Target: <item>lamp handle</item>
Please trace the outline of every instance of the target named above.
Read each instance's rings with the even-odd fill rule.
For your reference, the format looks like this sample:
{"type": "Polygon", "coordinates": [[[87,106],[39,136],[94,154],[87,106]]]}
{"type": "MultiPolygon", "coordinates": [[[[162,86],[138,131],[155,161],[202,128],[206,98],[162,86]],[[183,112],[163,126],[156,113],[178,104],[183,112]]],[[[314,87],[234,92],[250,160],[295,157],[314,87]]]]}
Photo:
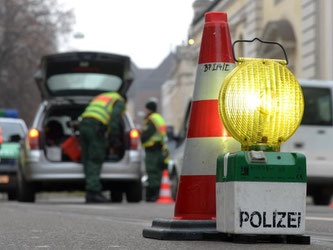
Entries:
{"type": "Polygon", "coordinates": [[[277,42],[271,41],[264,41],[256,37],[257,38],[255,38],[251,40],[236,40],[232,45],[233,56],[235,61],[238,62],[238,61],[235,56],[234,45],[235,47],[236,43],[245,42],[255,42],[253,41],[257,40],[262,43],[278,45],[282,50],[284,54],[287,65],[288,65],[288,58],[285,50],[282,45],[277,42]]]}

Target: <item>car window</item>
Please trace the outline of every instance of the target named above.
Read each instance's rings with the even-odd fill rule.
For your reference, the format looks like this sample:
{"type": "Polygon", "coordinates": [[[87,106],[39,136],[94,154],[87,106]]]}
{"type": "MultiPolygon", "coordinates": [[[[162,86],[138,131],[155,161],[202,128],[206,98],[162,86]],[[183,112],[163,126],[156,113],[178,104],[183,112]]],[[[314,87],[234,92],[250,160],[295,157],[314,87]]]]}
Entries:
{"type": "Polygon", "coordinates": [[[179,137],[177,145],[177,147],[181,145],[184,140],[186,139],[188,126],[190,114],[191,107],[191,103],[190,101],[186,110],[183,122],[182,127],[179,133],[179,137]]]}
{"type": "Polygon", "coordinates": [[[328,126],[332,125],[332,111],[331,92],[329,88],[320,88],[306,87],[302,87],[303,91],[305,105],[303,118],[301,124],[306,125],[328,126]]]}
{"type": "Polygon", "coordinates": [[[93,73],[68,73],[62,74],[52,75],[47,81],[47,85],[51,92],[56,92],[68,90],[94,90],[113,91],[117,91],[120,87],[122,83],[122,79],[119,76],[107,74],[93,73]]]}
{"type": "Polygon", "coordinates": [[[3,141],[6,142],[10,141],[10,137],[14,135],[20,135],[21,138],[24,138],[24,130],[20,124],[19,123],[11,122],[0,122],[0,127],[1,125],[2,131],[3,141]]]}

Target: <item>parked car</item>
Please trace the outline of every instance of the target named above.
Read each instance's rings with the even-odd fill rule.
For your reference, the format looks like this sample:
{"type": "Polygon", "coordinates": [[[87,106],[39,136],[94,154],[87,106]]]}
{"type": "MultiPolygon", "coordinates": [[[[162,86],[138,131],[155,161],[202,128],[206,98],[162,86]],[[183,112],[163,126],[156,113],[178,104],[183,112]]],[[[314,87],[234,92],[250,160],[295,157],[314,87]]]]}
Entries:
{"type": "Polygon", "coordinates": [[[178,184],[180,179],[181,170],[183,163],[183,157],[185,149],[185,140],[187,135],[187,131],[190,113],[191,105],[191,101],[189,101],[186,111],[184,115],[179,133],[175,135],[172,127],[168,127],[167,131],[168,139],[168,146],[171,152],[171,156],[168,167],[169,174],[170,180],[170,185],[172,197],[175,201],[177,197],[178,184]]]}
{"type": "Polygon", "coordinates": [[[27,127],[25,123],[22,119],[16,118],[0,118],[0,123],[2,138],[2,142],[0,146],[0,192],[6,192],[7,194],[8,200],[15,200],[17,196],[17,169],[19,162],[19,155],[21,143],[27,133],[27,127]]]}
{"type": "MultiPolygon", "coordinates": [[[[81,162],[74,159],[60,147],[70,137],[79,137],[79,132],[72,124],[76,124],[85,108],[93,97],[103,92],[116,91],[125,95],[132,82],[132,74],[130,68],[130,58],[125,56],[95,52],[72,52],[44,56],[41,60],[40,68],[34,76],[42,96],[42,101],[36,113],[24,147],[22,160],[18,170],[18,201],[34,202],[36,192],[47,191],[84,190],[85,178],[81,162]]],[[[101,171],[101,180],[105,190],[111,190],[111,201],[116,202],[122,201],[124,192],[128,202],[137,202],[142,199],[141,168],[141,147],[138,133],[129,115],[125,113],[122,120],[122,127],[121,146],[107,148],[107,155],[101,171]]]]}
{"type": "Polygon", "coordinates": [[[304,115],[300,126],[293,136],[288,141],[281,145],[281,151],[298,152],[305,154],[307,165],[307,191],[308,195],[312,196],[314,204],[319,205],[326,205],[330,203],[333,192],[333,132],[332,105],[333,81],[313,80],[299,80],[302,87],[305,103],[304,115]]]}
{"type": "MultiPolygon", "coordinates": [[[[330,203],[333,192],[333,120],[332,116],[333,104],[333,81],[311,80],[299,80],[303,90],[305,105],[303,118],[300,126],[293,136],[281,145],[281,151],[288,152],[297,152],[302,153],[306,156],[307,166],[307,194],[313,198],[314,205],[326,205],[330,203]]],[[[176,198],[178,183],[182,168],[185,145],[186,132],[189,118],[190,108],[190,103],[186,112],[185,112],[181,130],[179,136],[175,137],[170,134],[169,138],[175,138],[177,146],[172,154],[172,158],[169,165],[169,169],[172,193],[173,197],[176,198]]]]}

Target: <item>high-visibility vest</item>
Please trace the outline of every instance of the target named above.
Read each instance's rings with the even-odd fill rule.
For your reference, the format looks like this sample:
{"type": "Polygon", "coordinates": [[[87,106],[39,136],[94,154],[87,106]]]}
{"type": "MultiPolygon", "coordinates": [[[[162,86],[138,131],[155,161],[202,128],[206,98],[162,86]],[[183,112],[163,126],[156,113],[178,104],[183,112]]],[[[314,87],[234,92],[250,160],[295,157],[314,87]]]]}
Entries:
{"type": "Polygon", "coordinates": [[[99,95],[94,98],[89,104],[81,116],[83,118],[93,118],[101,122],[105,125],[108,126],[108,125],[113,108],[115,103],[119,100],[123,102],[125,102],[123,97],[119,94],[115,92],[107,92],[99,95]]]}
{"type": "Polygon", "coordinates": [[[165,122],[163,118],[160,114],[156,113],[151,113],[145,120],[145,125],[147,125],[150,120],[153,124],[155,128],[155,133],[145,142],[142,145],[146,148],[153,146],[156,143],[154,142],[159,142],[164,143],[164,138],[166,135],[166,126],[165,122]]]}

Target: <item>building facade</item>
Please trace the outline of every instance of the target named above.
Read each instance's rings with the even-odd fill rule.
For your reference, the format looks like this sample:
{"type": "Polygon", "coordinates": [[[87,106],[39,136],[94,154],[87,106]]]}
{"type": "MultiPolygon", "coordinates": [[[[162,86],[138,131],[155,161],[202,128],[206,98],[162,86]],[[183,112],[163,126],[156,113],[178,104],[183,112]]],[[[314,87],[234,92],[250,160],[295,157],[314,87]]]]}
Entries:
{"type": "MultiPolygon", "coordinates": [[[[189,29],[188,37],[191,44],[179,46],[177,50],[177,64],[171,78],[163,85],[162,98],[162,109],[164,116],[171,118],[167,120],[168,125],[174,126],[176,132],[179,128],[182,121],[181,115],[172,116],[167,114],[184,114],[186,107],[192,96],[198,57],[204,22],[204,16],[206,12],[226,12],[228,16],[228,21],[233,42],[237,40],[251,40],[256,37],[265,40],[279,42],[286,50],[289,62],[288,67],[298,78],[333,80],[333,31],[332,27],[333,19],[333,1],[329,0],[219,0],[212,1],[206,0],[197,0],[193,2],[194,16],[192,23],[189,29]],[[170,108],[172,106],[177,107],[176,111],[170,108]],[[176,98],[177,94],[182,98],[176,98]],[[187,79],[182,78],[185,74],[187,79]],[[186,91],[183,90],[186,85],[186,91]]],[[[235,48],[235,56],[273,58],[284,59],[283,51],[277,46],[267,45],[257,42],[251,43],[236,43],[235,48]]]]}

